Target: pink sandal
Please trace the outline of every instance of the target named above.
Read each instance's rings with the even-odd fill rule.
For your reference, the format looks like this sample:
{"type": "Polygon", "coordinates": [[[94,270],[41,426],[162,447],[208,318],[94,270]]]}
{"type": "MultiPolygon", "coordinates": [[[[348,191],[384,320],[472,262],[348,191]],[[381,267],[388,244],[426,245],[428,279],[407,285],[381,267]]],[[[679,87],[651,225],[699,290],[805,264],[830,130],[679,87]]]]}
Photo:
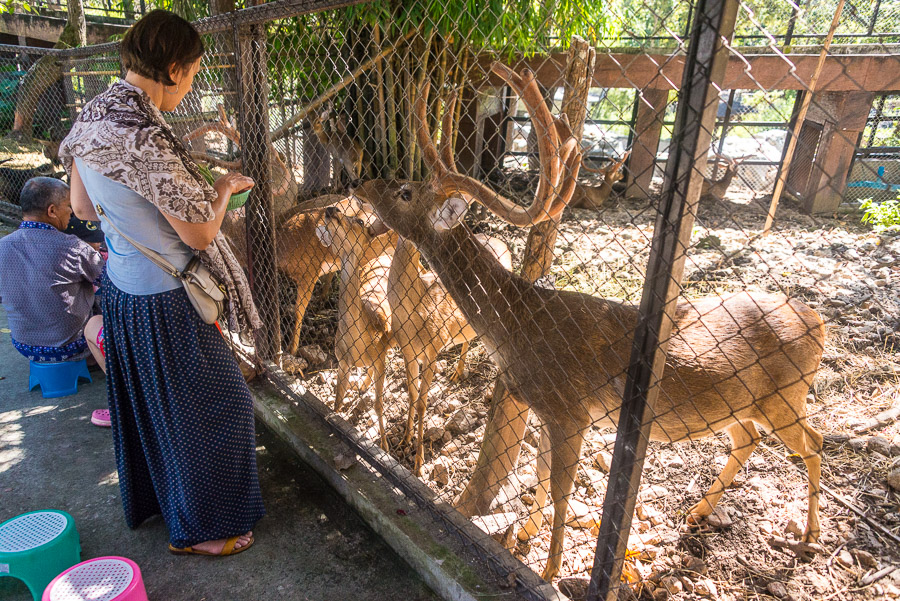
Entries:
{"type": "Polygon", "coordinates": [[[111,427],[111,419],[109,410],[96,410],[92,412],[91,423],[97,426],[102,427],[111,427]]]}

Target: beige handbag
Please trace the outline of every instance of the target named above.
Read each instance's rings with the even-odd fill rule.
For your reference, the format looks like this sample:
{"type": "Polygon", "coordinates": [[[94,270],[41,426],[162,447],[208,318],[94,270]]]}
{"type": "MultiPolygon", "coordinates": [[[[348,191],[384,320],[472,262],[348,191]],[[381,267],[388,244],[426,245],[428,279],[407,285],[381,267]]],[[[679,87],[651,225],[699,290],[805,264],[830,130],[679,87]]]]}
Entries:
{"type": "Polygon", "coordinates": [[[132,239],[119,230],[104,212],[101,206],[96,204],[97,213],[102,217],[127,241],[152,262],[164,271],[181,281],[187,294],[189,300],[203,321],[208,324],[213,324],[220,319],[224,311],[224,305],[226,297],[226,289],[219,279],[203,264],[197,256],[192,257],[185,267],[180,271],[158,253],[132,239]]]}

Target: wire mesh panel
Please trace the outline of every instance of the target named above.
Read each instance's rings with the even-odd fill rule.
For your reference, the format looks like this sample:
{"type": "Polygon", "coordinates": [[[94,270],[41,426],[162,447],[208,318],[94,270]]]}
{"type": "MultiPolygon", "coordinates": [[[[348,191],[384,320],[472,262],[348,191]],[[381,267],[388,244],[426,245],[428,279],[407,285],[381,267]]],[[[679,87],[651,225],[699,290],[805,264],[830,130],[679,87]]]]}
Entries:
{"type": "MultiPolygon", "coordinates": [[[[609,3],[388,2],[315,4],[293,0],[199,21],[207,50],[192,90],[168,121],[213,174],[240,169],[258,182],[244,206],[228,212],[223,227],[246,269],[265,324],[253,350],[283,387],[312,392],[357,429],[354,437],[380,447],[426,484],[433,496],[410,492],[425,507],[447,501],[506,546],[508,552],[574,598],[585,596],[586,581],[641,598],[855,598],[900,595],[890,569],[898,560],[897,404],[900,222],[896,201],[844,204],[862,169],[880,167],[858,151],[860,136],[885,140],[900,82],[892,4],[621,0],[609,3]]],[[[119,74],[114,47],[63,53],[66,107],[75,111],[119,74]]],[[[367,462],[390,474],[378,454],[357,445],[367,462]]],[[[534,582],[519,581],[515,594],[538,597],[534,582]]],[[[484,557],[505,578],[510,564],[484,557]]]]}

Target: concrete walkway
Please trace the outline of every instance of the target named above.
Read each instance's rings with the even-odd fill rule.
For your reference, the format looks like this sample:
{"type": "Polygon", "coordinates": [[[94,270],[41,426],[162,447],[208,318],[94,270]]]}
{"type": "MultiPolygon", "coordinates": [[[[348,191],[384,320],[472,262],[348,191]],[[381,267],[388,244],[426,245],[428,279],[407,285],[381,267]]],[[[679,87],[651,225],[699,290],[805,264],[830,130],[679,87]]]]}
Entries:
{"type": "MultiPolygon", "coordinates": [[[[74,516],[81,538],[83,559],[106,555],[128,556],[141,566],[151,601],[250,600],[428,600],[436,598],[401,559],[374,535],[318,475],[302,464],[272,435],[257,425],[260,480],[268,514],[254,529],[257,544],[245,553],[229,558],[177,557],[166,552],[167,532],[161,519],[155,517],[133,532],[125,526],[121,507],[110,430],[90,425],[90,411],[106,407],[105,380],[101,372],[94,373],[94,383],[81,385],[77,395],[56,399],[43,399],[39,390],[27,392],[28,362],[12,348],[5,312],[0,308],[0,521],[30,510],[53,508],[65,510],[74,516]]],[[[0,577],[0,600],[25,601],[31,597],[18,581],[0,577]]]]}

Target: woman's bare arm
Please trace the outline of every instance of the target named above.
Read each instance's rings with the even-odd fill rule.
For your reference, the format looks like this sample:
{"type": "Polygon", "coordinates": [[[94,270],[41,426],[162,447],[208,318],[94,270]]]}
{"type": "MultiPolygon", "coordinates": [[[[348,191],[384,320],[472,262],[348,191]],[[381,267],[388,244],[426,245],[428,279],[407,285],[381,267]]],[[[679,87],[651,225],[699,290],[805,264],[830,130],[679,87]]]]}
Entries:
{"type": "Polygon", "coordinates": [[[74,213],[77,218],[82,220],[99,221],[99,217],[96,212],[78,171],[75,161],[73,161],[70,182],[70,195],[71,205],[74,213]]]}
{"type": "Polygon", "coordinates": [[[215,218],[209,222],[201,223],[190,223],[165,214],[164,216],[176,232],[181,240],[190,247],[201,251],[207,248],[219,231],[226,212],[227,203],[231,195],[236,192],[245,190],[255,185],[252,179],[237,173],[230,173],[221,177],[213,184],[218,196],[212,206],[215,218]]]}

